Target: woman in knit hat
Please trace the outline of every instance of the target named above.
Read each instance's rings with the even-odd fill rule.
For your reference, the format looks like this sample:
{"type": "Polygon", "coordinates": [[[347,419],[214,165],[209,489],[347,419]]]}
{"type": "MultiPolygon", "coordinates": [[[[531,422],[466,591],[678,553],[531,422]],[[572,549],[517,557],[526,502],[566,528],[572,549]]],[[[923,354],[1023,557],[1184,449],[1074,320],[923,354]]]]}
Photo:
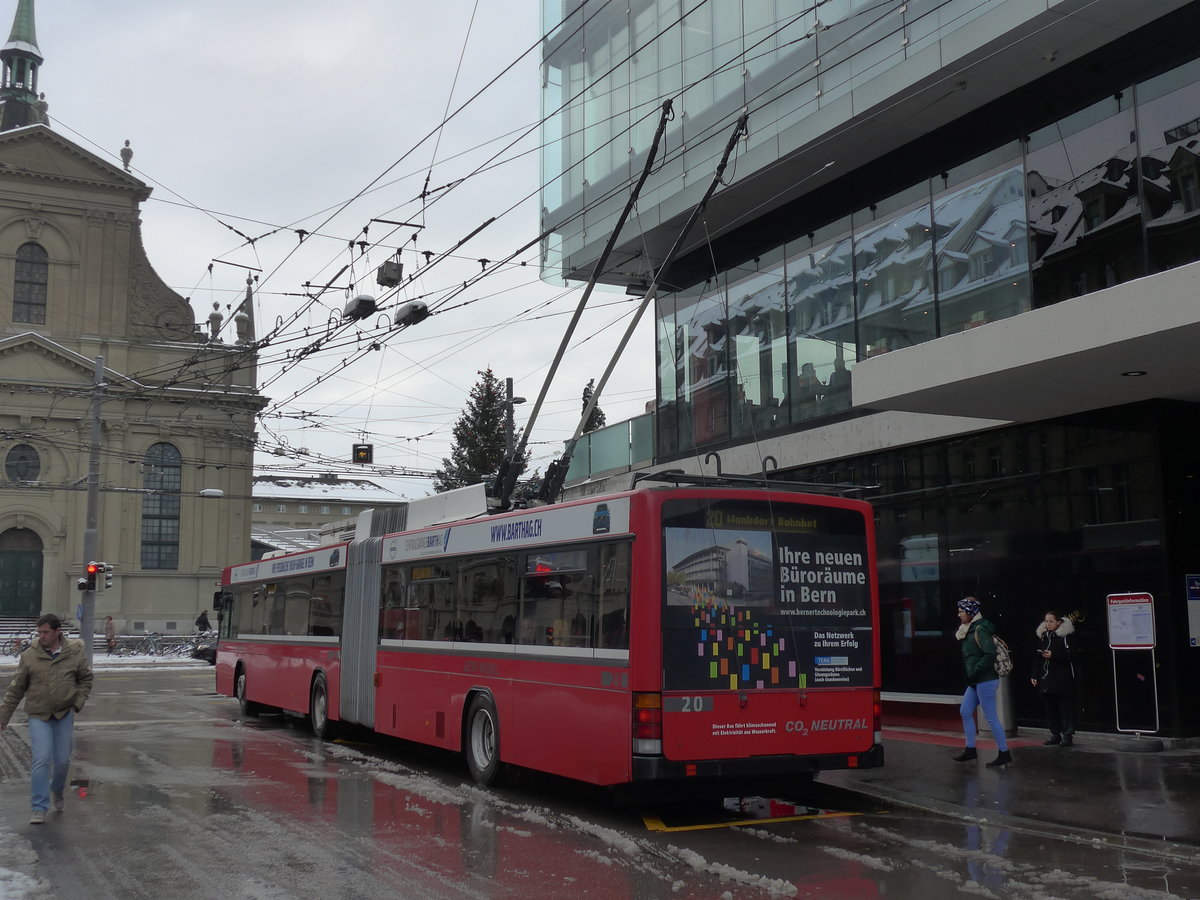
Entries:
{"type": "Polygon", "coordinates": [[[955,634],[961,645],[967,684],[960,707],[966,745],[962,752],[953,758],[957,762],[977,759],[975,711],[981,705],[1000,752],[994,761],[987,763],[987,767],[1006,766],[1011,760],[1003,727],[998,716],[996,702],[999,679],[995,666],[996,650],[993,638],[995,626],[981,615],[979,601],[973,597],[965,597],[957,603],[960,626],[955,634]]]}

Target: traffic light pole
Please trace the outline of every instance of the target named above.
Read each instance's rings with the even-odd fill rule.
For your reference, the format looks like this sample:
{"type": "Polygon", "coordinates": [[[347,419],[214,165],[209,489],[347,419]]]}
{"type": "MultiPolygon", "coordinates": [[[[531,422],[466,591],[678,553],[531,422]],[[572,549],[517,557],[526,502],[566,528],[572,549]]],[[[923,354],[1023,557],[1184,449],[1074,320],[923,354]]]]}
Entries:
{"type": "MultiPolygon", "coordinates": [[[[91,407],[90,445],[87,484],[86,522],[83,543],[83,558],[85,562],[97,559],[97,534],[101,429],[101,407],[105,383],[103,379],[104,369],[104,357],[96,357],[95,370],[91,407]]],[[[94,658],[95,590],[85,590],[81,601],[80,636],[84,642],[87,661],[90,666],[94,658]]]]}

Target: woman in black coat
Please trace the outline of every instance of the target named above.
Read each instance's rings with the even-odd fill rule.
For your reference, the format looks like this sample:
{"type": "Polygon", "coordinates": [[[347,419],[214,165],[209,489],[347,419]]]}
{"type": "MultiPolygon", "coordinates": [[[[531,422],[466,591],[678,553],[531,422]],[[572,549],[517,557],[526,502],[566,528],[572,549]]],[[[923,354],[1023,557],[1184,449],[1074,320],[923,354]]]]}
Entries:
{"type": "Polygon", "coordinates": [[[1075,630],[1071,620],[1050,610],[1036,630],[1038,640],[1037,653],[1031,676],[1031,683],[1042,694],[1051,737],[1043,743],[1050,745],[1072,746],[1075,728],[1076,682],[1076,664],[1079,658],[1079,650],[1072,638],[1075,630]]]}

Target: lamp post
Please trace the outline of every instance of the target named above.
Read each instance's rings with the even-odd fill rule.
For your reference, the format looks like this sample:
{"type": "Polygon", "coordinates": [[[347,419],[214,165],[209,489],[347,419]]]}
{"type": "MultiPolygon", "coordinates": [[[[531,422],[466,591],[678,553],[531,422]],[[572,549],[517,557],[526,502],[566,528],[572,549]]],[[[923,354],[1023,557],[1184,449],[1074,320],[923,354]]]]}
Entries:
{"type": "MultiPolygon", "coordinates": [[[[101,409],[105,385],[104,378],[104,357],[95,357],[93,390],[91,398],[89,452],[87,480],[87,496],[83,542],[83,560],[95,560],[97,555],[98,526],[99,476],[102,431],[101,424],[101,409]]],[[[93,660],[95,601],[95,590],[85,590],[80,606],[80,636],[84,643],[86,658],[89,666],[93,660]]]]}
{"type": "Polygon", "coordinates": [[[511,458],[514,448],[514,407],[527,401],[525,397],[513,397],[513,378],[505,378],[505,459],[511,458]]]}

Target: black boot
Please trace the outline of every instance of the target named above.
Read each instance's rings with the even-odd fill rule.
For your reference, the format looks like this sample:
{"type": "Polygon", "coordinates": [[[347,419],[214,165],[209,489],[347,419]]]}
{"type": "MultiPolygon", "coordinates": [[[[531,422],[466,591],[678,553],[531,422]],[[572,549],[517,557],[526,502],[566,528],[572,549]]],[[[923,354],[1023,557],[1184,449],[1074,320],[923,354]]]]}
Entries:
{"type": "Polygon", "coordinates": [[[1073,746],[1073,736],[1069,734],[1066,734],[1062,736],[1061,746],[1066,747],[1073,746]]]}
{"type": "Polygon", "coordinates": [[[986,767],[994,767],[1007,766],[1012,760],[1010,751],[1006,750],[1001,750],[993,761],[987,763],[986,767]]]}
{"type": "Polygon", "coordinates": [[[977,751],[975,747],[965,747],[960,754],[952,758],[955,761],[968,761],[977,759],[977,751]]]}
{"type": "MultiPolygon", "coordinates": [[[[1063,742],[1061,737],[1057,734],[1052,734],[1044,743],[1045,746],[1049,746],[1058,745],[1063,742]]],[[[1069,743],[1069,737],[1068,740],[1069,743]]]]}

